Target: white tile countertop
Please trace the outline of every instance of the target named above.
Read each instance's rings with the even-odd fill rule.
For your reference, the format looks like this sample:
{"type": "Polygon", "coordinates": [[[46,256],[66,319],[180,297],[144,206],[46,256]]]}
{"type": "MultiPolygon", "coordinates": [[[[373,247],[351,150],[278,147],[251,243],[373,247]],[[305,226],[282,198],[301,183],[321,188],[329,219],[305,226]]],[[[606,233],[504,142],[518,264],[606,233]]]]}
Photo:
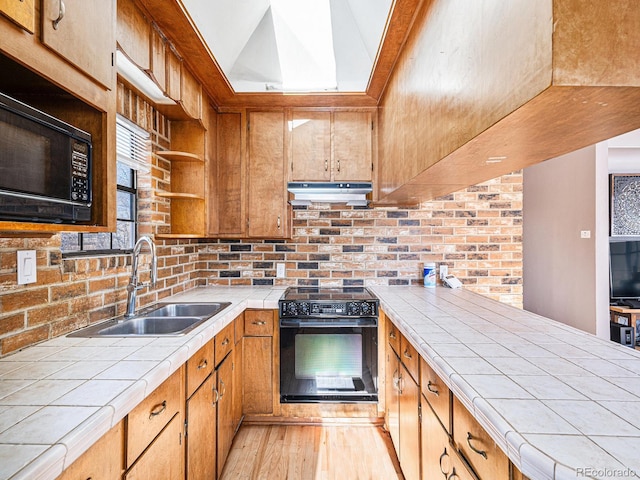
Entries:
{"type": "MultiPolygon", "coordinates": [[[[386,313],[525,475],[533,479],[638,478],[640,470],[640,421],[634,414],[640,406],[640,352],[462,289],[371,286],[386,313]]],[[[209,287],[195,289],[163,301],[207,302],[228,301],[233,304],[186,336],[157,338],[57,338],[0,359],[0,479],[53,479],[160,384],[203,345],[246,308],[276,308],[285,287],[209,287]]]]}
{"type": "Polygon", "coordinates": [[[369,287],[380,299],[381,307],[401,331],[523,473],[532,479],[621,478],[640,478],[640,417],[634,416],[640,409],[640,352],[545,318],[461,289],[410,287],[377,287],[369,287]]]}
{"type": "Polygon", "coordinates": [[[260,287],[215,287],[194,289],[162,301],[207,302],[231,302],[230,306],[188,334],[178,337],[111,338],[77,338],[59,337],[0,359],[0,479],[54,479],[89,447],[115,425],[187,360],[246,308],[276,309],[284,288],[260,287]]]}

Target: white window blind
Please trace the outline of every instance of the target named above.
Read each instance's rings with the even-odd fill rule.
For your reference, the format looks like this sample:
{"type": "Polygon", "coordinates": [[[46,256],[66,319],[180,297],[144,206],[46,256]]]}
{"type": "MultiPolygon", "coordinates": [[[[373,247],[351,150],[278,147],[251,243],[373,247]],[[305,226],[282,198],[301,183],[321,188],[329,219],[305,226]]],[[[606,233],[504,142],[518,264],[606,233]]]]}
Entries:
{"type": "Polygon", "coordinates": [[[118,115],[116,121],[116,143],[117,161],[121,162],[133,169],[139,171],[146,172],[150,172],[150,163],[151,145],[149,133],[145,131],[125,118],[118,115]]]}

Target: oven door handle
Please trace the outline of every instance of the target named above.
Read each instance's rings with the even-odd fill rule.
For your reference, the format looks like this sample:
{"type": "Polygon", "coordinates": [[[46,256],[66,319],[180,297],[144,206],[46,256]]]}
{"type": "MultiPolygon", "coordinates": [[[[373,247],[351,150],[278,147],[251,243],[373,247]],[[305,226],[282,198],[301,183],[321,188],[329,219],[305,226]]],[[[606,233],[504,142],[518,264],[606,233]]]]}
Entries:
{"type": "Polygon", "coordinates": [[[280,328],[300,328],[304,327],[325,328],[358,327],[377,327],[377,319],[374,317],[354,317],[356,318],[341,319],[337,319],[289,318],[280,318],[280,328]]]}

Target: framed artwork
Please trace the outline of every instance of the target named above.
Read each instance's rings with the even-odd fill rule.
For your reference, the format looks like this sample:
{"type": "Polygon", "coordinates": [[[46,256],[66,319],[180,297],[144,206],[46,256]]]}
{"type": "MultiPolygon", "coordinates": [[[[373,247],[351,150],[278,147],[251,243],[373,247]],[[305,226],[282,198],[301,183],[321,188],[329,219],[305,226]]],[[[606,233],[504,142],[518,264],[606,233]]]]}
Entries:
{"type": "Polygon", "coordinates": [[[611,195],[610,210],[610,218],[611,222],[610,233],[611,236],[640,236],[640,174],[632,175],[615,174],[611,176],[610,191],[611,195]]]}

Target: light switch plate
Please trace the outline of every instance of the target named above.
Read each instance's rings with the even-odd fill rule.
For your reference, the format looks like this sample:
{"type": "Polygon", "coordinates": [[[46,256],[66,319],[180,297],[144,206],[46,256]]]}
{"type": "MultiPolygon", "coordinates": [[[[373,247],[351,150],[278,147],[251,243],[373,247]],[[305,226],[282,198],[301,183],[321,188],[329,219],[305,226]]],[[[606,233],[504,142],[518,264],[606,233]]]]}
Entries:
{"type": "Polygon", "coordinates": [[[276,277],[279,278],[284,278],[286,274],[285,268],[285,264],[283,263],[277,263],[276,267],[277,267],[276,273],[276,277]]]}
{"type": "Polygon", "coordinates": [[[17,251],[17,284],[25,284],[34,283],[37,281],[36,250],[24,250],[22,251],[17,251]]]}

